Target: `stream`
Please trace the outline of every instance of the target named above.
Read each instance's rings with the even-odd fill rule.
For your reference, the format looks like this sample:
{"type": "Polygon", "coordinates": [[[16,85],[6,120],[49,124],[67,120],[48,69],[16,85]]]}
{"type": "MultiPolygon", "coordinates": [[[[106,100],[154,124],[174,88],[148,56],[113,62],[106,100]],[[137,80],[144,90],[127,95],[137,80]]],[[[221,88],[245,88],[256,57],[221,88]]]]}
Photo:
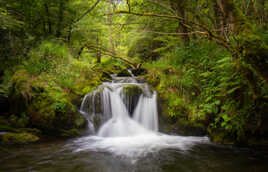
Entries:
{"type": "Polygon", "coordinates": [[[80,109],[81,114],[85,116],[88,121],[88,130],[86,135],[82,137],[67,140],[55,139],[29,145],[0,147],[0,171],[21,172],[95,172],[159,172],[163,171],[168,172],[233,172],[237,171],[250,172],[266,172],[268,169],[268,148],[253,149],[219,145],[211,143],[207,137],[182,136],[165,134],[159,131],[158,120],[157,93],[151,89],[148,85],[135,77],[127,78],[117,77],[113,76],[113,81],[108,83],[103,83],[99,88],[85,96],[80,109]]]}

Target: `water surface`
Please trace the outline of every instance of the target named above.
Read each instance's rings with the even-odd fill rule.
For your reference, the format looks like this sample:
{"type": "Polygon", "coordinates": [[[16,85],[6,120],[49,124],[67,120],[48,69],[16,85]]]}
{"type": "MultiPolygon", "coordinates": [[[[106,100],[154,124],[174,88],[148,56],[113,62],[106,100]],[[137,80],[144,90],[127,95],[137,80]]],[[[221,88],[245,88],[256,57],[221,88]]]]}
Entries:
{"type": "Polygon", "coordinates": [[[1,146],[0,151],[0,171],[3,172],[151,172],[206,172],[267,172],[268,166],[268,149],[263,149],[235,148],[228,146],[222,146],[209,143],[210,144],[203,143],[197,144],[186,150],[184,149],[175,149],[169,148],[156,151],[152,151],[143,156],[136,157],[132,157],[124,155],[117,155],[111,152],[90,149],[86,149],[78,151],[84,145],[81,145],[82,140],[87,140],[91,145],[89,137],[83,137],[81,138],[66,140],[55,140],[43,143],[38,143],[30,145],[5,147],[1,146]]]}

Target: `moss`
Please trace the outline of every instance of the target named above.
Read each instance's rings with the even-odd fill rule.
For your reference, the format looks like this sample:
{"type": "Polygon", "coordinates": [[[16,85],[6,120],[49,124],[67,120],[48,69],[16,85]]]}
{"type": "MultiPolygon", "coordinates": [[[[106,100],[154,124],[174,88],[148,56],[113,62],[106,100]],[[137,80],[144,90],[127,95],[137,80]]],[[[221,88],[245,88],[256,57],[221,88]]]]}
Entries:
{"type": "Polygon", "coordinates": [[[39,140],[40,139],[36,136],[32,134],[28,133],[7,133],[3,135],[1,141],[4,144],[25,144],[35,142],[39,140]]]}
{"type": "Polygon", "coordinates": [[[9,126],[11,125],[0,124],[0,131],[7,132],[7,131],[10,132],[18,132],[19,130],[19,129],[9,126]]]}
{"type": "Polygon", "coordinates": [[[139,98],[141,95],[142,93],[143,95],[143,91],[139,86],[132,84],[127,84],[123,86],[122,94],[124,95],[123,98],[123,102],[126,103],[127,108],[130,113],[130,115],[132,115],[138,102],[139,98]]]}
{"type": "Polygon", "coordinates": [[[17,115],[12,115],[9,117],[9,121],[12,126],[20,128],[25,128],[29,123],[29,117],[25,114],[21,114],[23,115],[15,116],[17,115]]]}
{"type": "Polygon", "coordinates": [[[82,135],[80,134],[82,133],[78,130],[76,129],[72,129],[70,130],[62,130],[61,132],[61,136],[66,137],[74,137],[82,135]]]}
{"type": "Polygon", "coordinates": [[[127,84],[123,85],[123,93],[130,96],[130,97],[134,96],[138,96],[142,94],[143,91],[142,90],[140,87],[134,84],[127,84]]]}

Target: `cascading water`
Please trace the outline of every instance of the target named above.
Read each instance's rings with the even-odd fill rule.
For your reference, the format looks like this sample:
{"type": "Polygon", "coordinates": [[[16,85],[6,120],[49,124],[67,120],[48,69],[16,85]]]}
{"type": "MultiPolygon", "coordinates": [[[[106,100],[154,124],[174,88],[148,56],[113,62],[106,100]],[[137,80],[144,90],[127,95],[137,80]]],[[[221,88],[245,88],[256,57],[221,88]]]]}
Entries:
{"type": "Polygon", "coordinates": [[[207,137],[194,137],[172,136],[163,134],[158,131],[157,93],[151,90],[147,84],[133,77],[113,77],[113,81],[109,83],[104,83],[91,93],[86,95],[81,105],[81,112],[88,120],[91,135],[77,140],[76,143],[79,144],[79,148],[75,151],[91,150],[98,151],[105,151],[113,153],[116,155],[132,157],[137,157],[166,148],[172,148],[184,150],[197,143],[204,142],[208,142],[207,137]]]}

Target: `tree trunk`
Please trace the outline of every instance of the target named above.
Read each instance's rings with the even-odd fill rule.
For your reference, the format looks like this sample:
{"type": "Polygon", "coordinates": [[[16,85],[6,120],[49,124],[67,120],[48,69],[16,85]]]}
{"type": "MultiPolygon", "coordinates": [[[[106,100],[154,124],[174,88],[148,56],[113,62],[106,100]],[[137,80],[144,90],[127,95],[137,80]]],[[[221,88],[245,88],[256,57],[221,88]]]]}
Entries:
{"type": "Polygon", "coordinates": [[[215,1],[213,4],[214,14],[215,22],[215,26],[216,30],[219,30],[221,36],[222,35],[224,34],[224,17],[219,7],[218,6],[218,5],[215,1]]]}
{"type": "MultiPolygon", "coordinates": [[[[170,5],[173,10],[176,11],[178,16],[182,18],[185,18],[186,19],[185,7],[186,1],[184,0],[170,0],[170,5]]],[[[188,33],[188,29],[183,23],[179,23],[178,31],[181,33],[187,33],[188,33]]],[[[181,38],[186,45],[188,45],[190,41],[190,38],[188,34],[182,34],[181,37],[181,38]]]]}
{"type": "Polygon", "coordinates": [[[48,34],[51,35],[52,33],[52,26],[50,18],[50,14],[48,5],[44,0],[44,6],[47,18],[46,16],[47,20],[48,28],[48,34]]]}
{"type": "MultiPolygon", "coordinates": [[[[112,15],[108,15],[107,17],[107,21],[110,29],[110,45],[111,51],[113,54],[113,55],[117,54],[115,52],[115,49],[113,37],[113,32],[112,15]]],[[[106,0],[108,7],[108,14],[111,14],[112,10],[111,5],[112,7],[112,0],[106,0]]]]}
{"type": "Polygon", "coordinates": [[[62,24],[63,18],[64,6],[64,2],[63,1],[65,0],[60,0],[59,5],[58,21],[57,27],[56,36],[58,39],[61,35],[62,31],[62,24]]]}
{"type": "Polygon", "coordinates": [[[226,28],[231,31],[235,30],[234,29],[234,20],[232,11],[229,10],[229,8],[227,8],[227,4],[226,0],[216,0],[217,5],[218,3],[218,8],[219,6],[221,13],[222,11],[222,17],[223,15],[222,19],[221,24],[222,22],[222,29],[220,30],[225,31],[226,29],[224,28],[226,28]]]}
{"type": "MultiPolygon", "coordinates": [[[[99,49],[97,49],[96,52],[97,59],[97,63],[101,63],[101,50],[99,49]]],[[[98,48],[100,46],[100,42],[98,34],[97,36],[97,40],[96,40],[98,48]]]]}

